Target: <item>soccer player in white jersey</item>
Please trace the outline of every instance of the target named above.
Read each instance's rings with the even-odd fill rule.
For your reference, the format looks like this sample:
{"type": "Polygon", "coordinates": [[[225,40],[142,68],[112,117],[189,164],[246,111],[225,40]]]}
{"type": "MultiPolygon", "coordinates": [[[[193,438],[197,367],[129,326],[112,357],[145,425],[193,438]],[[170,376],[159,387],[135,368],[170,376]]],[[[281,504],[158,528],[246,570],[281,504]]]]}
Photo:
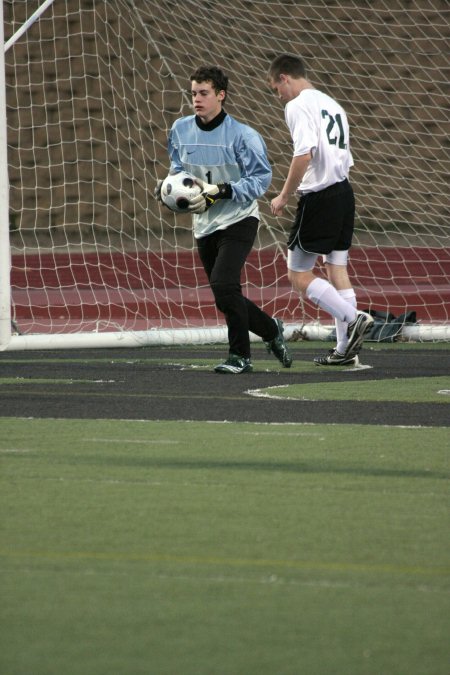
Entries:
{"type": "Polygon", "coordinates": [[[263,139],[254,129],[236,120],[222,109],[227,94],[228,78],[219,67],[206,65],[197,69],[190,78],[194,114],[176,120],[169,133],[168,151],[171,162],[170,173],[177,173],[183,170],[195,176],[202,189],[202,194],[192,200],[188,209],[193,215],[194,235],[200,257],[212,290],[217,308],[224,314],[228,330],[229,351],[228,358],[213,369],[219,373],[243,374],[252,370],[249,331],[261,337],[269,351],[275,355],[284,367],[291,367],[292,359],[283,337],[283,325],[281,320],[272,318],[241,293],[241,273],[247,257],[253,246],[259,223],[258,198],[262,196],[270,185],[272,173],[263,139]]]}
{"type": "Polygon", "coordinates": [[[374,320],[369,314],[357,310],[356,296],[347,272],[348,253],[352,240],[354,226],[355,204],[353,191],[348,178],[353,161],[350,149],[349,126],[345,111],[334,99],[314,87],[307,78],[304,61],[296,55],[283,54],[272,60],[268,75],[269,84],[285,106],[285,117],[293,142],[293,155],[287,177],[281,192],[271,202],[271,212],[279,217],[294,192],[298,198],[296,215],[288,241],[288,276],[294,288],[335,318],[337,344],[327,355],[315,357],[314,362],[318,365],[341,365],[357,363],[364,337],[374,320]],[[313,270],[319,255],[323,256],[328,279],[313,275],[313,270]]]}

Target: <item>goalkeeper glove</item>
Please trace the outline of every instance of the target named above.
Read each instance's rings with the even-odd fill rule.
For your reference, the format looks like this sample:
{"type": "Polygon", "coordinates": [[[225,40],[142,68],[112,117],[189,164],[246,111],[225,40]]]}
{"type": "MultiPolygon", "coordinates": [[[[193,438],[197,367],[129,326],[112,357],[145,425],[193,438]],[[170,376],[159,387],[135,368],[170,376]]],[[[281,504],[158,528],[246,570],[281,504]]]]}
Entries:
{"type": "Polygon", "coordinates": [[[156,185],[154,189],[154,197],[155,197],[157,201],[162,202],[161,194],[161,190],[163,182],[163,180],[162,179],[158,179],[156,185]]]}
{"type": "Polygon", "coordinates": [[[190,199],[188,209],[187,207],[187,212],[192,213],[202,213],[207,210],[206,201],[203,193],[202,193],[190,199]]]}
{"type": "Polygon", "coordinates": [[[202,189],[202,196],[205,202],[205,211],[215,204],[219,199],[231,199],[233,195],[231,186],[229,183],[209,184],[198,179],[197,182],[202,189]]]}

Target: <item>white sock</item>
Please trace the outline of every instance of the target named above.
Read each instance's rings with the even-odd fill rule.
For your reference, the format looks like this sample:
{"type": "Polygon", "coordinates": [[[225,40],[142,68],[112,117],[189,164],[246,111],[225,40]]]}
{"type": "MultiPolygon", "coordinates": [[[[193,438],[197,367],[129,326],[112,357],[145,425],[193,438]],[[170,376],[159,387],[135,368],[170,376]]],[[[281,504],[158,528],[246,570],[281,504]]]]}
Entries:
{"type": "Polygon", "coordinates": [[[333,316],[336,319],[346,322],[350,322],[354,320],[357,314],[356,309],[353,305],[339,295],[338,291],[327,281],[321,278],[315,278],[309,285],[306,290],[306,297],[333,316]]]}
{"type": "MultiPolygon", "coordinates": [[[[336,349],[340,354],[344,354],[348,343],[347,330],[348,326],[348,322],[342,321],[336,317],[335,321],[336,333],[336,338],[337,342],[336,349]]],[[[357,306],[356,296],[353,288],[347,288],[349,289],[337,290],[338,294],[351,305],[356,308],[357,306]]]]}

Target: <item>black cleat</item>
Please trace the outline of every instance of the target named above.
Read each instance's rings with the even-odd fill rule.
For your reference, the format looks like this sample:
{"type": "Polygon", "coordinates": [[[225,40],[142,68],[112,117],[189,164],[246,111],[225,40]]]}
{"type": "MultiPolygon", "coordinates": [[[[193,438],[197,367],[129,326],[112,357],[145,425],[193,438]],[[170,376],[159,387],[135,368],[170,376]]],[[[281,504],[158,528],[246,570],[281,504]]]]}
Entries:
{"type": "Polygon", "coordinates": [[[253,367],[250,359],[238,356],[234,354],[230,353],[226,361],[214,367],[214,371],[218,373],[227,374],[238,374],[250,372],[253,370],[253,367]]]}
{"type": "Polygon", "coordinates": [[[279,319],[273,319],[277,325],[278,332],[277,336],[270,341],[264,341],[268,352],[274,354],[275,356],[285,368],[290,368],[293,360],[283,336],[283,322],[279,319]]]}
{"type": "Polygon", "coordinates": [[[356,366],[359,362],[359,358],[356,354],[348,356],[341,354],[335,349],[330,349],[327,355],[314,357],[314,363],[319,366],[348,365],[352,365],[356,366]]]}
{"type": "Polygon", "coordinates": [[[356,319],[348,324],[347,337],[348,335],[348,343],[346,348],[345,355],[348,358],[357,355],[361,348],[365,335],[370,329],[374,321],[373,317],[370,314],[360,311],[357,315],[356,319]]]}

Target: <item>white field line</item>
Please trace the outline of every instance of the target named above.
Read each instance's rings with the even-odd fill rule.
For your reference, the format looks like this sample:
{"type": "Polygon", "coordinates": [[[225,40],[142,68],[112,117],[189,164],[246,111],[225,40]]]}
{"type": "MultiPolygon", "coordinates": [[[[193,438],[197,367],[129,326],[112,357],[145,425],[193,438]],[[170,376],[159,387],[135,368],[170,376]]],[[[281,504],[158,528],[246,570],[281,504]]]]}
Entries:
{"type": "Polygon", "coordinates": [[[180,440],[164,439],[146,439],[138,440],[134,439],[100,438],[82,438],[81,440],[84,442],[111,443],[130,444],[145,444],[143,445],[152,444],[180,444],[180,440]]]}
{"type": "Polygon", "coordinates": [[[242,436],[242,435],[257,436],[282,437],[314,437],[320,440],[326,440],[322,433],[314,432],[289,432],[255,431],[256,432],[248,431],[237,431],[231,434],[233,435],[242,436]]]}
{"type": "MultiPolygon", "coordinates": [[[[211,575],[200,575],[152,573],[145,569],[145,578],[171,583],[175,582],[205,584],[225,584],[270,585],[301,587],[308,587],[326,590],[336,588],[350,589],[374,587],[373,581],[369,584],[354,581],[350,582],[323,579],[319,580],[294,579],[284,578],[274,574],[257,578],[241,576],[211,575]]],[[[71,577],[96,576],[122,577],[129,576],[129,571],[116,569],[95,569],[91,568],[84,570],[55,568],[52,573],[60,575],[70,575],[71,577]]],[[[405,589],[423,593],[448,593],[441,586],[434,587],[426,584],[401,584],[395,583],[395,590],[405,589]]],[[[47,574],[49,570],[36,568],[29,568],[21,571],[32,575],[47,574]]],[[[376,584],[378,588],[387,586],[380,581],[376,584]]],[[[133,574],[137,574],[135,568],[133,574]]]]}
{"type": "Polygon", "coordinates": [[[284,385],[277,385],[266,387],[263,389],[249,389],[244,392],[250,396],[260,398],[266,398],[274,400],[297,400],[305,401],[314,399],[307,399],[304,397],[296,397],[280,396],[275,394],[271,394],[269,390],[276,389],[277,390],[290,387],[289,383],[284,385]]]}
{"type": "MultiPolygon", "coordinates": [[[[300,431],[296,432],[290,431],[282,432],[274,431],[231,431],[231,435],[238,436],[246,435],[251,436],[288,437],[312,437],[317,438],[320,440],[326,440],[322,433],[311,431],[300,431]]],[[[163,438],[165,439],[143,439],[139,440],[126,438],[122,439],[97,438],[82,438],[81,440],[85,442],[111,443],[148,444],[180,444],[181,441],[173,439],[163,438]]]]}
{"type": "Polygon", "coordinates": [[[35,450],[37,449],[29,448],[0,448],[0,454],[24,454],[37,451],[35,450]]]}

